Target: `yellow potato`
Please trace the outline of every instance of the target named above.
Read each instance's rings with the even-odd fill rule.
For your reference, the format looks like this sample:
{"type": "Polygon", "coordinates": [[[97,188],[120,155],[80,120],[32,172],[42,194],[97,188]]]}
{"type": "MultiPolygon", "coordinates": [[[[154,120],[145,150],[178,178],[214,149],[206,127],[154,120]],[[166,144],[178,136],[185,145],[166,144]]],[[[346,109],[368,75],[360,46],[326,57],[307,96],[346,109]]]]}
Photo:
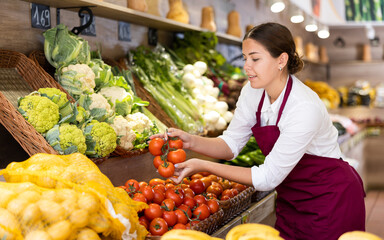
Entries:
{"type": "Polygon", "coordinates": [[[58,222],[64,219],[65,217],[65,211],[63,207],[59,204],[53,201],[49,200],[41,200],[37,202],[37,204],[42,214],[43,220],[51,224],[58,222]]]}
{"type": "Polygon", "coordinates": [[[23,225],[34,225],[40,221],[42,220],[42,214],[40,210],[40,209],[36,203],[31,203],[33,204],[29,204],[24,210],[21,215],[21,219],[20,220],[23,225]]]}
{"type": "Polygon", "coordinates": [[[72,224],[76,227],[78,228],[82,228],[86,226],[88,224],[88,220],[89,214],[88,216],[88,211],[87,211],[83,209],[78,209],[74,211],[73,211],[69,219],[72,224]]]}
{"type": "Polygon", "coordinates": [[[53,201],[55,202],[58,201],[58,197],[56,191],[54,190],[47,190],[49,191],[44,191],[41,196],[41,199],[53,201]]]}
{"type": "Polygon", "coordinates": [[[107,231],[110,227],[110,221],[103,214],[99,213],[95,213],[89,216],[89,220],[88,227],[89,227],[94,230],[98,233],[101,233],[107,231]]]}
{"type": "Polygon", "coordinates": [[[47,232],[40,230],[35,230],[30,232],[25,236],[25,240],[50,240],[52,239],[47,232]]]}
{"type": "Polygon", "coordinates": [[[7,206],[7,210],[14,214],[16,216],[18,216],[29,204],[30,203],[26,200],[17,198],[10,201],[7,206]]]}
{"type": "Polygon", "coordinates": [[[72,226],[70,222],[68,220],[64,220],[62,221],[61,221],[51,225],[47,230],[48,233],[53,240],[64,240],[68,238],[71,234],[72,230],[72,226]]]}
{"type": "Polygon", "coordinates": [[[79,234],[78,232],[77,240],[100,240],[100,238],[96,232],[91,229],[87,228],[83,228],[85,229],[80,230],[79,234]]]}
{"type": "Polygon", "coordinates": [[[84,209],[88,211],[90,214],[96,212],[99,208],[99,204],[100,204],[97,198],[93,195],[92,194],[83,192],[84,193],[79,194],[78,205],[80,209],[84,209]]]}
{"type": "Polygon", "coordinates": [[[6,208],[8,204],[12,199],[16,198],[16,194],[12,191],[5,189],[1,189],[0,194],[0,207],[5,208],[6,208]]]}
{"type": "Polygon", "coordinates": [[[15,239],[15,235],[11,232],[16,232],[20,231],[20,227],[18,222],[14,215],[10,212],[7,210],[3,208],[0,208],[0,226],[2,226],[5,228],[0,227],[0,239],[3,239],[5,235],[6,237],[6,239],[15,239]]]}
{"type": "Polygon", "coordinates": [[[17,198],[26,200],[31,203],[34,203],[38,201],[41,197],[40,193],[39,193],[36,191],[32,190],[28,190],[28,191],[23,192],[19,194],[17,198]]]}
{"type": "Polygon", "coordinates": [[[64,201],[61,204],[61,205],[65,211],[65,216],[70,216],[72,212],[76,210],[77,208],[78,210],[78,207],[77,202],[69,199],[64,201]]]}
{"type": "Polygon", "coordinates": [[[75,190],[66,188],[61,188],[63,189],[57,189],[56,191],[57,197],[60,202],[67,200],[71,200],[76,202],[78,197],[77,198],[78,194],[75,190]]]}

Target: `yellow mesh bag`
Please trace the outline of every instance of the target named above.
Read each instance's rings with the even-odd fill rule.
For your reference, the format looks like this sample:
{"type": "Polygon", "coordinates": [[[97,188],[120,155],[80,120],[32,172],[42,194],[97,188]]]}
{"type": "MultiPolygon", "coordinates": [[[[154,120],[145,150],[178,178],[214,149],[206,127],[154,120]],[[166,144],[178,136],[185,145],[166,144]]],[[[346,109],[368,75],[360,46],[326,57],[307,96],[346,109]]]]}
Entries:
{"type": "MultiPolygon", "coordinates": [[[[105,175],[101,173],[97,166],[83,154],[77,153],[66,155],[57,155],[41,153],[34,155],[27,160],[19,163],[13,162],[0,172],[8,182],[16,183],[23,182],[31,182],[41,187],[53,189],[73,189],[80,192],[88,192],[96,195],[109,214],[102,215],[95,213],[89,217],[93,220],[89,223],[95,225],[102,223],[111,223],[109,228],[94,226],[99,234],[100,232],[104,236],[113,239],[144,239],[148,232],[139,222],[137,213],[148,206],[144,203],[132,201],[123,189],[113,186],[109,179],[105,175]]],[[[88,204],[89,199],[85,199],[81,205],[83,209],[91,208],[92,204],[88,204]]]]}

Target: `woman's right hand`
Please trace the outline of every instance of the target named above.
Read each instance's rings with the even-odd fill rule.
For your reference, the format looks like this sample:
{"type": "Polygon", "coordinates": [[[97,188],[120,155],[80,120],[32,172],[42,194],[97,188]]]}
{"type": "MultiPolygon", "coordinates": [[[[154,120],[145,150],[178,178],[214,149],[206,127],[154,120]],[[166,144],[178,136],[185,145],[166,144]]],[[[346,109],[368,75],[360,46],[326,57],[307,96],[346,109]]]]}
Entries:
{"type": "Polygon", "coordinates": [[[167,132],[163,133],[161,133],[150,136],[150,139],[156,138],[162,138],[166,140],[169,138],[167,137],[177,137],[183,141],[183,148],[188,149],[191,147],[192,143],[193,135],[183,131],[179,129],[171,128],[169,128],[167,132]]]}

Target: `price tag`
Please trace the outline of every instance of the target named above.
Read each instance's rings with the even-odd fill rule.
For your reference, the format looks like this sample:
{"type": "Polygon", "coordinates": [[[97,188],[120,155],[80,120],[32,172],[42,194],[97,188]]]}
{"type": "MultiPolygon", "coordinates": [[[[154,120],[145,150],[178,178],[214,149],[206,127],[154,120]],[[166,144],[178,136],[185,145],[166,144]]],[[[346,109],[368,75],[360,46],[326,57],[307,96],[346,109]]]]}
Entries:
{"type": "Polygon", "coordinates": [[[118,40],[122,41],[126,41],[130,42],[131,41],[130,30],[130,24],[126,22],[119,21],[118,24],[118,40]]]}
{"type": "MultiPolygon", "coordinates": [[[[84,29],[81,33],[83,35],[92,36],[96,36],[95,18],[95,17],[94,16],[91,24],[88,28],[84,29]]],[[[90,15],[88,14],[82,14],[85,16],[82,18],[80,18],[80,25],[84,25],[89,21],[90,17],[90,15]]]]}
{"type": "Polygon", "coordinates": [[[51,21],[50,8],[49,6],[32,3],[31,6],[31,23],[33,28],[48,29],[52,28],[51,27],[51,21]]]}

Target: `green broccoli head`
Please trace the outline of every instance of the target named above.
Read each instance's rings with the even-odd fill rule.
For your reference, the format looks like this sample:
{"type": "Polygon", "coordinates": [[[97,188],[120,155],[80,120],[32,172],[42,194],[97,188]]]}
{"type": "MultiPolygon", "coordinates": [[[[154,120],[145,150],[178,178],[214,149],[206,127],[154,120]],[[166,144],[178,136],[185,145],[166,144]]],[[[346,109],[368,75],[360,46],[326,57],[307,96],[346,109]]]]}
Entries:
{"type": "Polygon", "coordinates": [[[18,102],[18,110],[29,123],[40,133],[45,133],[50,129],[57,124],[60,118],[58,105],[53,102],[48,98],[36,95],[29,95],[19,99],[18,102]]]}
{"type": "Polygon", "coordinates": [[[46,133],[46,139],[51,146],[57,151],[61,154],[65,154],[66,155],[77,152],[85,154],[86,148],[86,144],[85,137],[83,134],[82,130],[77,127],[78,126],[67,124],[69,123],[64,123],[64,124],[55,126],[46,133]]]}
{"type": "Polygon", "coordinates": [[[87,146],[86,155],[93,157],[104,157],[108,155],[115,150],[116,146],[117,137],[115,131],[111,126],[104,122],[100,122],[93,120],[85,127],[83,131],[86,138],[86,142],[87,146]]]}
{"type": "Polygon", "coordinates": [[[89,111],[85,110],[82,106],[78,106],[76,107],[77,109],[76,122],[78,126],[82,126],[82,124],[86,122],[89,119],[90,115],[89,111]]]}

